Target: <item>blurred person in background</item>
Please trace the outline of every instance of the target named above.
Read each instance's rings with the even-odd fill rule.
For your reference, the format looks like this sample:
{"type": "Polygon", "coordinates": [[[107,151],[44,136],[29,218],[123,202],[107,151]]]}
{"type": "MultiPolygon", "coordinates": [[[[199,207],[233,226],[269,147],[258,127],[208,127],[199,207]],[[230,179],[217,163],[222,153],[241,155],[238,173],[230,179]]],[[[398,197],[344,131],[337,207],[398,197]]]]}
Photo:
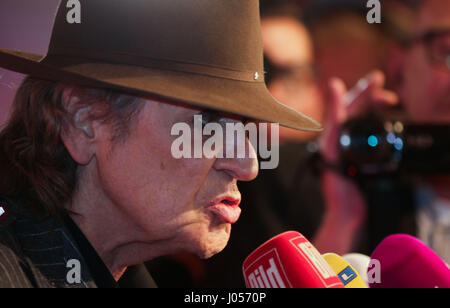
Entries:
{"type": "MultiPolygon", "coordinates": [[[[375,70],[385,73],[388,79],[382,85],[389,89],[395,89],[401,79],[403,49],[398,45],[405,42],[411,24],[409,10],[402,1],[391,1],[383,3],[382,24],[369,24],[366,18],[369,10],[365,1],[353,0],[319,0],[305,2],[303,17],[312,35],[315,49],[315,58],[323,93],[326,93],[327,112],[331,110],[329,89],[327,89],[329,82],[337,76],[347,88],[358,82],[360,78],[375,70]]],[[[398,224],[410,225],[411,217],[408,202],[401,206],[388,208],[390,204],[397,202],[397,195],[380,211],[384,217],[393,217],[384,221],[382,226],[376,226],[380,222],[374,213],[365,206],[359,206],[363,199],[371,198],[378,202],[379,195],[360,194],[358,190],[346,190],[346,179],[330,185],[325,168],[328,164],[320,161],[320,156],[317,163],[324,201],[326,208],[320,226],[314,236],[314,244],[320,251],[327,252],[331,251],[341,254],[356,251],[369,254],[383,236],[399,229],[398,224]],[[336,202],[334,195],[342,191],[347,191],[348,202],[343,204],[336,202]]],[[[404,232],[413,233],[413,228],[403,228],[404,232]]],[[[407,188],[402,187],[401,195],[408,194],[407,188]]],[[[387,100],[391,101],[392,92],[387,100]]]]}
{"type": "Polygon", "coordinates": [[[316,65],[321,74],[321,80],[325,82],[336,76],[342,79],[347,86],[352,87],[363,76],[375,69],[385,70],[387,51],[390,45],[390,38],[384,26],[384,18],[382,24],[369,24],[366,19],[368,9],[366,5],[367,1],[355,0],[311,0],[305,2],[304,13],[304,19],[311,32],[314,41],[316,65]]]}
{"type": "MultiPolygon", "coordinates": [[[[306,112],[316,119],[322,120],[325,107],[321,91],[319,86],[312,37],[301,19],[299,6],[294,2],[286,2],[281,5],[277,3],[269,5],[270,1],[263,1],[262,10],[263,17],[261,22],[262,28],[265,58],[266,82],[271,93],[277,100],[297,110],[306,112]]],[[[313,140],[317,137],[317,133],[299,132],[286,128],[280,128],[280,143],[305,142],[313,140]]]]}
{"type": "MultiPolygon", "coordinates": [[[[390,65],[395,93],[383,90],[386,77],[379,72],[370,73],[353,91],[355,99],[349,106],[345,101],[346,87],[342,79],[333,79],[330,84],[330,106],[325,123],[326,130],[321,136],[321,153],[328,166],[339,164],[339,153],[337,147],[340,127],[349,119],[363,116],[367,109],[373,107],[401,105],[404,117],[412,123],[421,124],[450,124],[450,2],[438,0],[417,1],[414,11],[413,27],[409,39],[403,41],[403,48],[398,47],[396,52],[397,56],[390,60],[395,61],[396,65],[390,65]]],[[[433,249],[446,261],[450,261],[450,183],[449,176],[417,176],[408,178],[404,189],[396,189],[398,183],[390,181],[391,187],[383,188],[393,194],[388,197],[380,192],[380,186],[372,192],[362,190],[355,183],[332,169],[322,171],[322,181],[325,193],[325,199],[343,213],[349,213],[346,221],[335,222],[342,226],[348,225],[350,221],[361,221],[366,219],[358,213],[365,213],[369,209],[379,214],[375,220],[370,221],[366,233],[372,233],[370,247],[386,236],[393,233],[409,233],[417,236],[433,249]]],[[[355,242],[362,232],[364,223],[359,223],[352,233],[348,234],[347,242],[355,242]]],[[[330,247],[337,244],[324,231],[319,240],[323,246],[330,247]]]]}

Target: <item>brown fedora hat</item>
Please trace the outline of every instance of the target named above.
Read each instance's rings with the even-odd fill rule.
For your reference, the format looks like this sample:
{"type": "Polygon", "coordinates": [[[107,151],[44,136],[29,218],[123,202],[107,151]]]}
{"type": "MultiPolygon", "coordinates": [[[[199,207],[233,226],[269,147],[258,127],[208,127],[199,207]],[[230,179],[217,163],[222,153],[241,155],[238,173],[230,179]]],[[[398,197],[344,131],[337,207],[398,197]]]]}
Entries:
{"type": "Polygon", "coordinates": [[[148,95],[163,99],[244,116],[253,119],[277,123],[292,128],[310,131],[321,131],[321,125],[314,120],[278,102],[271,95],[264,84],[263,55],[259,11],[259,0],[81,0],[81,23],[69,23],[66,18],[70,10],[62,0],[55,20],[48,54],[44,56],[0,48],[0,67],[44,79],[74,83],[90,87],[108,88],[139,95],[148,95]]]}

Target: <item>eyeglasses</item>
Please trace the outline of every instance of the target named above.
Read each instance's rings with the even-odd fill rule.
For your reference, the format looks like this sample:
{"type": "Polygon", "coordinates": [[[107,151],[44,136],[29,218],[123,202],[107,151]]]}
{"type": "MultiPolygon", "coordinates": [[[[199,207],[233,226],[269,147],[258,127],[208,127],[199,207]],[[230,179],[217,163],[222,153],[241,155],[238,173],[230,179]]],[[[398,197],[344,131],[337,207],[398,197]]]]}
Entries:
{"type": "Polygon", "coordinates": [[[444,29],[446,30],[430,31],[425,33],[410,41],[411,44],[423,43],[429,60],[431,65],[435,67],[444,71],[450,72],[450,29],[444,29]]]}

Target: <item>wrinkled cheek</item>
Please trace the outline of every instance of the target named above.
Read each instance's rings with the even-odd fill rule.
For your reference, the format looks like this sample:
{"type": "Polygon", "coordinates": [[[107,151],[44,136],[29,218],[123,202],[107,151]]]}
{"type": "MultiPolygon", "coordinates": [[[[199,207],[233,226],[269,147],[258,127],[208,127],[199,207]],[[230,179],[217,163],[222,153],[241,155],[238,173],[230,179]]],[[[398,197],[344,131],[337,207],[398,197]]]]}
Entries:
{"type": "Polygon", "coordinates": [[[227,246],[230,236],[230,225],[223,225],[208,233],[208,237],[209,241],[208,241],[203,254],[202,258],[209,258],[219,253],[227,246]]]}
{"type": "Polygon", "coordinates": [[[202,222],[190,226],[185,229],[185,240],[182,242],[187,244],[185,248],[186,251],[194,254],[203,259],[209,258],[222,251],[226,246],[230,237],[231,225],[222,223],[212,215],[202,216],[202,222]]]}

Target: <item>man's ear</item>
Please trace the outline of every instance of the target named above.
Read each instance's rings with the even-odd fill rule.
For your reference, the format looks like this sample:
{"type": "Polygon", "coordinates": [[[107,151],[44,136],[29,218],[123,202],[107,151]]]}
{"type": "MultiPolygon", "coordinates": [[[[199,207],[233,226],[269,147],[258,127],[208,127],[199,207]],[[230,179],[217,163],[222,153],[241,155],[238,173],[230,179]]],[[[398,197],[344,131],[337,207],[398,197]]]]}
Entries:
{"type": "Polygon", "coordinates": [[[62,97],[64,104],[64,106],[68,113],[68,118],[61,131],[61,139],[72,158],[80,165],[87,165],[91,160],[95,154],[95,143],[96,137],[94,120],[91,119],[90,114],[92,107],[81,104],[80,105],[81,97],[80,93],[72,88],[65,88],[62,97]]]}

